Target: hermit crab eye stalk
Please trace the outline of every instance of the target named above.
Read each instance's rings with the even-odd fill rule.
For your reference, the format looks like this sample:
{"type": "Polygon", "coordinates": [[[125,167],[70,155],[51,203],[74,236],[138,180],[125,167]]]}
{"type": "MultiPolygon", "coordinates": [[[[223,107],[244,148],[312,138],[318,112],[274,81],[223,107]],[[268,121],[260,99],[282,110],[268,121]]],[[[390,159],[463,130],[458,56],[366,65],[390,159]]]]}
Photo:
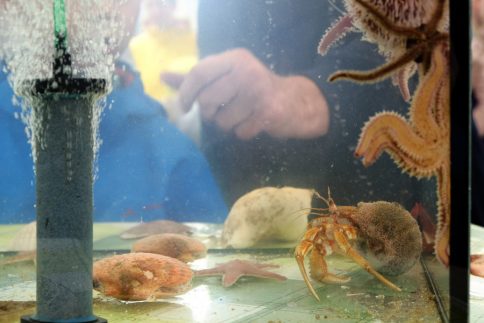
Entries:
{"type": "Polygon", "coordinates": [[[328,189],[328,199],[327,199],[322,196],[317,192],[315,190],[314,194],[316,195],[316,197],[322,200],[329,206],[330,206],[332,200],[331,199],[329,195],[329,187],[328,189]]]}
{"type": "Polygon", "coordinates": [[[336,212],[337,208],[337,207],[334,201],[331,197],[331,194],[329,186],[328,187],[328,198],[325,198],[315,191],[314,193],[316,196],[318,198],[322,200],[327,204],[329,212],[332,213],[336,212]]]}

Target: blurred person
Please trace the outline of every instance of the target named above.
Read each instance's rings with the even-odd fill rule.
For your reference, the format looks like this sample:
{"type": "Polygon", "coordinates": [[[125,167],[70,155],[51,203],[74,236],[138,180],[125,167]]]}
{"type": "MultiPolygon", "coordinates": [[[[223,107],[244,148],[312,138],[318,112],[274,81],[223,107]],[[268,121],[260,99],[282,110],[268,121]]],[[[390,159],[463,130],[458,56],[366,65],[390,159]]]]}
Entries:
{"type": "Polygon", "coordinates": [[[472,5],[472,71],[471,75],[472,89],[472,111],[473,115],[472,120],[472,205],[471,219],[472,223],[484,226],[484,206],[482,196],[484,193],[484,3],[480,0],[473,0],[472,5]]]}
{"type": "MultiPolygon", "coordinates": [[[[161,219],[169,219],[177,221],[222,222],[227,214],[227,207],[222,199],[220,191],[213,178],[208,163],[192,141],[169,122],[161,105],[144,93],[142,84],[138,74],[128,65],[121,61],[116,61],[116,69],[113,77],[113,90],[105,100],[110,107],[104,109],[100,124],[100,137],[102,141],[98,154],[97,167],[97,178],[94,184],[94,221],[149,221],[161,219]]],[[[25,223],[35,219],[35,181],[31,149],[26,137],[25,126],[18,118],[19,109],[13,105],[13,90],[5,77],[0,83],[0,165],[0,223],[25,223]]],[[[124,22],[127,29],[131,34],[134,29],[140,0],[129,0],[121,5],[121,11],[126,18],[124,22]]],[[[124,39],[121,43],[119,50],[123,50],[129,39],[124,39]]],[[[122,33],[128,37],[130,33],[122,33]]]]}
{"type": "Polygon", "coordinates": [[[173,102],[175,91],[168,85],[160,82],[159,76],[161,72],[175,72],[184,73],[189,71],[197,62],[197,54],[196,35],[188,19],[179,18],[176,14],[177,0],[142,0],[141,21],[141,32],[131,39],[129,47],[136,68],[140,73],[144,88],[146,93],[158,101],[164,103],[169,119],[176,122],[181,116],[182,112],[173,102]]]}
{"type": "Polygon", "coordinates": [[[199,5],[198,27],[199,63],[186,75],[163,73],[161,79],[179,88],[181,106],[188,111],[194,103],[198,104],[203,122],[202,147],[221,186],[226,202],[230,204],[243,194],[258,187],[269,186],[292,186],[313,188],[324,193],[329,188],[338,205],[355,205],[360,201],[386,200],[399,202],[410,210],[416,202],[422,202],[435,215],[435,183],[429,182],[424,194],[418,180],[403,173],[385,153],[372,167],[366,168],[353,155],[361,129],[370,116],[384,110],[391,110],[406,114],[408,103],[404,102],[397,88],[388,80],[372,84],[357,84],[345,81],[328,83],[326,78],[338,69],[369,70],[382,64],[385,58],[375,55],[375,45],[362,41],[360,33],[350,33],[323,58],[317,52],[317,47],[323,33],[341,14],[338,8],[330,1],[273,1],[269,2],[200,0],[199,5]]]}
{"type": "Polygon", "coordinates": [[[474,98],[473,117],[479,137],[484,137],[484,3],[480,0],[473,0],[472,5],[472,79],[472,86],[474,98]]]}
{"type": "Polygon", "coordinates": [[[484,254],[479,254],[481,255],[471,255],[470,258],[470,270],[471,274],[476,276],[483,277],[484,277],[484,254]]]}
{"type": "MultiPolygon", "coordinates": [[[[484,194],[484,55],[484,4],[482,0],[472,0],[472,74],[472,110],[473,116],[472,121],[472,157],[471,161],[472,165],[471,222],[477,225],[484,226],[484,199],[482,198],[484,194]]],[[[484,277],[484,255],[471,255],[470,260],[470,272],[474,275],[484,277]]]]}

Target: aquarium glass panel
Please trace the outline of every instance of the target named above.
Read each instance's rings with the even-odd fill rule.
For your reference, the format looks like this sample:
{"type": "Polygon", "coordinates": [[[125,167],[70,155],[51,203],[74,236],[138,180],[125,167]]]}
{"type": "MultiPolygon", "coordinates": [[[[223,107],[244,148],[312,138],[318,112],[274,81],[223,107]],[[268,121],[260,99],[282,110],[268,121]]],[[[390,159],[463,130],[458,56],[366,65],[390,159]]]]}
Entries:
{"type": "Polygon", "coordinates": [[[240,1],[236,0],[0,0],[0,315],[0,322],[76,321],[81,322],[306,322],[325,320],[333,322],[434,322],[452,319],[451,254],[451,183],[451,168],[457,164],[451,155],[451,76],[457,65],[467,71],[469,62],[451,61],[451,27],[449,1],[309,0],[240,1]]]}

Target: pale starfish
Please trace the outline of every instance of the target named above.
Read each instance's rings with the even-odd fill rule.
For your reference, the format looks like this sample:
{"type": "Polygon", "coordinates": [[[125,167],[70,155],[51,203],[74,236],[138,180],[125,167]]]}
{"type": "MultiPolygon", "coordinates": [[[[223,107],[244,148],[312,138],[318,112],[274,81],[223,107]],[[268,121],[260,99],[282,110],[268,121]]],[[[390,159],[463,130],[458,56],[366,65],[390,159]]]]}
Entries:
{"type": "Polygon", "coordinates": [[[225,287],[231,287],[236,281],[243,276],[249,276],[261,278],[267,278],[282,281],[287,279],[286,277],[270,271],[264,270],[264,268],[278,268],[278,265],[257,263],[245,260],[240,260],[236,259],[222,264],[217,264],[217,267],[200,270],[194,270],[195,276],[209,276],[222,275],[222,285],[225,287]]]}

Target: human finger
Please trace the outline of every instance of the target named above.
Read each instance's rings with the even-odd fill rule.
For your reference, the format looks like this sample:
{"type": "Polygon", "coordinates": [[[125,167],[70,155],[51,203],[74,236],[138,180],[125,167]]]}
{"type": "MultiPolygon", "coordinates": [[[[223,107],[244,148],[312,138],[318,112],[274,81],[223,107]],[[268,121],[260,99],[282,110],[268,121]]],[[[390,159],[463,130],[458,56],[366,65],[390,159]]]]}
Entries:
{"type": "Polygon", "coordinates": [[[251,112],[253,113],[239,125],[235,127],[234,132],[238,138],[243,140],[247,140],[251,139],[260,133],[264,128],[264,124],[262,120],[258,116],[255,112],[251,112]]]}
{"type": "Polygon", "coordinates": [[[179,89],[185,78],[185,74],[176,73],[170,72],[165,72],[160,74],[160,80],[165,83],[171,87],[175,89],[179,89]]]}
{"type": "Polygon", "coordinates": [[[248,101],[245,97],[240,95],[236,95],[233,100],[226,104],[221,105],[213,118],[216,124],[221,128],[226,131],[234,128],[238,125],[244,122],[252,115],[253,111],[253,102],[248,101]]]}
{"type": "Polygon", "coordinates": [[[233,100],[237,94],[238,89],[234,85],[229,73],[228,73],[204,88],[198,96],[197,100],[199,104],[201,116],[206,120],[212,120],[219,109],[223,108],[229,105],[233,100]]]}
{"type": "Polygon", "coordinates": [[[179,91],[182,107],[186,111],[188,111],[201,92],[215,81],[226,74],[229,73],[232,67],[232,62],[230,58],[223,54],[211,56],[206,58],[197,64],[186,76],[184,81],[180,86],[179,91]]]}

